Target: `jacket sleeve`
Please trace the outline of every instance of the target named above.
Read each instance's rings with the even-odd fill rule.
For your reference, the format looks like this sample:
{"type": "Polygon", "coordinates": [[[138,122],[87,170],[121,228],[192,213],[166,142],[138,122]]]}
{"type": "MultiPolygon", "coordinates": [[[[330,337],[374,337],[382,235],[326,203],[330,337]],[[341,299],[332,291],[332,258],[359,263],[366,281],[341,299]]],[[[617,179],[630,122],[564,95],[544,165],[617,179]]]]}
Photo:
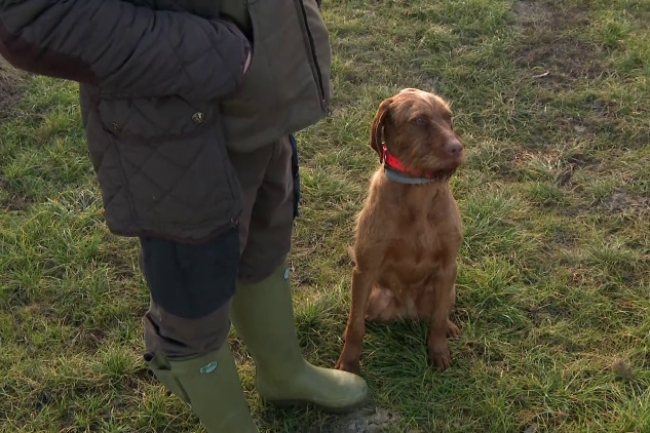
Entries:
{"type": "Polygon", "coordinates": [[[231,23],[217,19],[207,19],[184,12],[154,10],[119,0],[0,0],[0,54],[15,67],[36,74],[100,86],[101,92],[117,96],[139,97],[177,95],[193,100],[210,100],[228,94],[236,89],[243,76],[243,68],[251,47],[244,35],[231,23]]]}

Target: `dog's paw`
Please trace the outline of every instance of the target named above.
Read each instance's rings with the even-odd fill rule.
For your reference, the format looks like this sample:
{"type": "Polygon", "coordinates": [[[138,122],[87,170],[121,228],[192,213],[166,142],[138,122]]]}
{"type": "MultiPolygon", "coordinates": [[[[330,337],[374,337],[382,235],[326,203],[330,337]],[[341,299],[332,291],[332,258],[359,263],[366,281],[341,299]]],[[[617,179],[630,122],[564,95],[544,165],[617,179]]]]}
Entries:
{"type": "Polygon", "coordinates": [[[429,348],[429,365],[434,368],[438,369],[440,371],[444,371],[451,367],[451,355],[448,347],[444,348],[429,348]]]}
{"type": "Polygon", "coordinates": [[[335,365],[335,369],[348,372],[359,375],[361,371],[360,365],[359,361],[350,361],[340,358],[335,365]]]}
{"type": "Polygon", "coordinates": [[[447,337],[455,339],[459,338],[461,334],[461,332],[457,325],[456,325],[450,320],[448,320],[447,327],[447,337]]]}

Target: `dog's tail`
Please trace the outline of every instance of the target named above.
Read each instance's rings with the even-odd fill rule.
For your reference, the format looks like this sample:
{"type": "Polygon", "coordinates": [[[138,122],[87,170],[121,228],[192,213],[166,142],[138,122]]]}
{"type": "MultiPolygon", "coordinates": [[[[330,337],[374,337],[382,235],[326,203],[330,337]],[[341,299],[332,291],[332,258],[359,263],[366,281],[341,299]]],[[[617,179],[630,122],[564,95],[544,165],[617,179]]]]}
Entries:
{"type": "Polygon", "coordinates": [[[356,265],[356,257],[354,252],[354,248],[352,246],[348,246],[348,254],[351,261],[352,261],[353,265],[356,265]]]}

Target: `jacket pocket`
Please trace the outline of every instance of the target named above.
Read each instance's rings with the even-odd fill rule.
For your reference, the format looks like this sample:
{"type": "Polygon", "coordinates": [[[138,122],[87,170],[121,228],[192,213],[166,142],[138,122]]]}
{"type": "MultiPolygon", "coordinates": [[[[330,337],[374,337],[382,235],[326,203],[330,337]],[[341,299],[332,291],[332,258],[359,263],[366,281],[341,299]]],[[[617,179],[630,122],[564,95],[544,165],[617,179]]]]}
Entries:
{"type": "Polygon", "coordinates": [[[126,196],[135,219],[148,230],[165,232],[169,226],[191,229],[208,225],[227,225],[239,215],[239,193],[236,177],[227,156],[217,105],[209,103],[192,103],[176,96],[142,99],[100,99],[98,105],[99,117],[106,134],[112,136],[114,163],[118,164],[122,174],[120,193],[126,196]]]}
{"type": "Polygon", "coordinates": [[[215,108],[213,103],[206,102],[200,103],[191,103],[179,97],[171,96],[156,98],[140,99],[122,99],[102,98],[99,102],[99,113],[103,127],[122,142],[132,144],[160,143],[170,141],[182,141],[194,136],[202,134],[215,123],[215,108]]]}

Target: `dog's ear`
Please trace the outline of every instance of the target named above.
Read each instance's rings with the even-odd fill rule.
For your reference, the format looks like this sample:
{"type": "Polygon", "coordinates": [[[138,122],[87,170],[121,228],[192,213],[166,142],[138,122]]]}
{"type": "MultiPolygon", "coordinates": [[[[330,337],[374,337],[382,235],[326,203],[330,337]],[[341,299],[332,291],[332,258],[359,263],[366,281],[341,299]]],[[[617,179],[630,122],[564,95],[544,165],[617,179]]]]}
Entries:
{"type": "Polygon", "coordinates": [[[387,114],[389,113],[390,106],[393,101],[391,97],[382,101],[374,118],[371,127],[371,131],[370,144],[373,149],[381,156],[382,152],[383,129],[387,114]]]}

